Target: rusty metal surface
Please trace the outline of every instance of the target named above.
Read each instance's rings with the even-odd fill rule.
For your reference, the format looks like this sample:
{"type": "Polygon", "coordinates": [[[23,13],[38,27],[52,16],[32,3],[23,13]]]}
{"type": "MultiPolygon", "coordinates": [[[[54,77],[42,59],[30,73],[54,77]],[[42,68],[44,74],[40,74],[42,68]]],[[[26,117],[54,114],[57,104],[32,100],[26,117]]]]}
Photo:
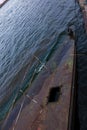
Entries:
{"type": "Polygon", "coordinates": [[[54,57],[51,60],[46,66],[47,66],[48,70],[43,70],[41,74],[40,74],[32,85],[28,93],[26,94],[28,95],[33,92],[34,93],[35,93],[33,97],[32,95],[32,100],[30,100],[28,96],[24,97],[22,97],[13,110],[7,118],[2,128],[4,130],[67,130],[69,126],[69,120],[71,105],[72,99],[71,101],[71,96],[72,86],[72,82],[74,74],[73,73],[73,66],[75,58],[74,55],[75,48],[74,41],[68,38],[65,42],[64,44],[60,45],[60,51],[55,53],[54,57]],[[59,97],[58,97],[57,101],[49,102],[49,100],[48,99],[50,94],[50,90],[55,87],[59,87],[60,89],[59,97]],[[25,104],[18,118],[17,120],[17,115],[19,108],[19,107],[23,101],[24,98],[25,104]]]}

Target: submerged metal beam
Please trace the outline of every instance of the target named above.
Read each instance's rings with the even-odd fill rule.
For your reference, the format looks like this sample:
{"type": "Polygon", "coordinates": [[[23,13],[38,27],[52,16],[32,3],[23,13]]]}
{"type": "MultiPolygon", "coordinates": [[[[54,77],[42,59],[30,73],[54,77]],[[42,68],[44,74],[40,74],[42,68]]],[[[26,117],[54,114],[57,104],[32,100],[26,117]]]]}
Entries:
{"type": "Polygon", "coordinates": [[[85,26],[86,34],[87,32],[87,1],[85,0],[76,0],[78,1],[82,11],[84,19],[85,26]]]}
{"type": "Polygon", "coordinates": [[[67,38],[65,42],[63,44],[59,45],[59,49],[57,50],[56,51],[54,55],[51,59],[46,65],[47,69],[43,68],[42,72],[40,73],[32,84],[28,91],[27,89],[26,95],[22,96],[22,98],[18,101],[9,115],[4,122],[2,128],[2,130],[71,130],[73,118],[74,118],[73,114],[75,102],[74,103],[75,95],[75,88],[74,84],[75,78],[74,80],[75,72],[75,44],[73,39],[67,38]]]}
{"type": "Polygon", "coordinates": [[[9,0],[0,0],[0,9],[5,3],[9,0]]]}

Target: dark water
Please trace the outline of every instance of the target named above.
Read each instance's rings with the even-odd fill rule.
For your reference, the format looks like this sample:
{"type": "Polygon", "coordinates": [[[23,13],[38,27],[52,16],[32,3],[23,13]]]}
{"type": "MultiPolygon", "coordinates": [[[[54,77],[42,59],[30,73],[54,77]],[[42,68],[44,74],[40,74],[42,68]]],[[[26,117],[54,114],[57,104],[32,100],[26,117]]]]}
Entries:
{"type": "Polygon", "coordinates": [[[76,17],[77,15],[76,22],[76,44],[78,56],[77,57],[77,71],[78,79],[77,83],[78,87],[78,106],[79,118],[80,126],[80,130],[87,130],[87,35],[84,28],[84,22],[82,12],[80,8],[79,9],[77,4],[77,11],[76,9],[77,14],[76,17]]]}
{"type": "MultiPolygon", "coordinates": [[[[38,73],[41,66],[37,61],[34,55],[38,57],[42,62],[44,65],[50,57],[49,58],[50,53],[54,47],[58,48],[57,47],[58,44],[62,44],[63,40],[67,33],[67,26],[70,25],[76,25],[76,30],[77,42],[76,40],[77,47],[77,51],[80,53],[85,51],[86,53],[87,49],[86,41],[86,35],[83,26],[83,21],[81,13],[79,7],[75,2],[74,0],[60,0],[62,1],[54,0],[20,0],[22,1],[14,0],[15,1],[9,0],[0,10],[0,120],[1,120],[6,117],[5,116],[12,104],[12,103],[17,95],[20,88],[24,91],[27,87],[28,86],[32,76],[34,72],[38,73]]],[[[84,123],[87,117],[84,112],[81,113],[82,110],[87,111],[86,102],[87,97],[86,92],[87,88],[86,87],[87,82],[86,78],[86,74],[83,73],[87,70],[86,66],[87,60],[86,56],[84,57],[78,57],[78,73],[79,77],[78,79],[79,89],[79,101],[78,99],[80,110],[79,108],[80,118],[80,124],[84,123]],[[81,100],[83,97],[83,101],[81,100]]]]}

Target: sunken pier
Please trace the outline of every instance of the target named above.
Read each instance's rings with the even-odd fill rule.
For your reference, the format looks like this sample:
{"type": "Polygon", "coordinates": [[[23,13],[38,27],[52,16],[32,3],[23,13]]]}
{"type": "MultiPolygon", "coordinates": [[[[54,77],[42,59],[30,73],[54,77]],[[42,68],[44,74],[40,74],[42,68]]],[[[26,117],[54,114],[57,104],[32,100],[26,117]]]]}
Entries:
{"type": "Polygon", "coordinates": [[[31,86],[25,93],[21,98],[15,105],[8,115],[2,126],[2,130],[73,130],[74,125],[75,113],[75,93],[76,89],[75,84],[75,64],[76,66],[75,44],[74,40],[67,36],[63,43],[59,45],[58,50],[56,50],[54,55],[52,57],[43,68],[34,81],[31,86]]]}

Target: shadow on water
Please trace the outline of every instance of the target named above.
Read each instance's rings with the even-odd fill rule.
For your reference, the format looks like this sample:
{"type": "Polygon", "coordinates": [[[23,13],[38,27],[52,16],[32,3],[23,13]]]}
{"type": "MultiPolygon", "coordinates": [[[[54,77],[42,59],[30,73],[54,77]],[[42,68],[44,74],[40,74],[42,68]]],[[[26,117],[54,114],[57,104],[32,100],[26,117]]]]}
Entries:
{"type": "Polygon", "coordinates": [[[76,34],[76,47],[77,53],[76,51],[77,55],[77,68],[76,66],[77,70],[76,73],[77,81],[76,79],[77,94],[76,109],[76,113],[75,111],[76,116],[75,125],[75,130],[87,130],[87,71],[86,73],[87,69],[87,36],[84,24],[83,15],[81,9],[77,3],[76,8],[77,6],[76,15],[76,20],[75,24],[76,34]]]}

